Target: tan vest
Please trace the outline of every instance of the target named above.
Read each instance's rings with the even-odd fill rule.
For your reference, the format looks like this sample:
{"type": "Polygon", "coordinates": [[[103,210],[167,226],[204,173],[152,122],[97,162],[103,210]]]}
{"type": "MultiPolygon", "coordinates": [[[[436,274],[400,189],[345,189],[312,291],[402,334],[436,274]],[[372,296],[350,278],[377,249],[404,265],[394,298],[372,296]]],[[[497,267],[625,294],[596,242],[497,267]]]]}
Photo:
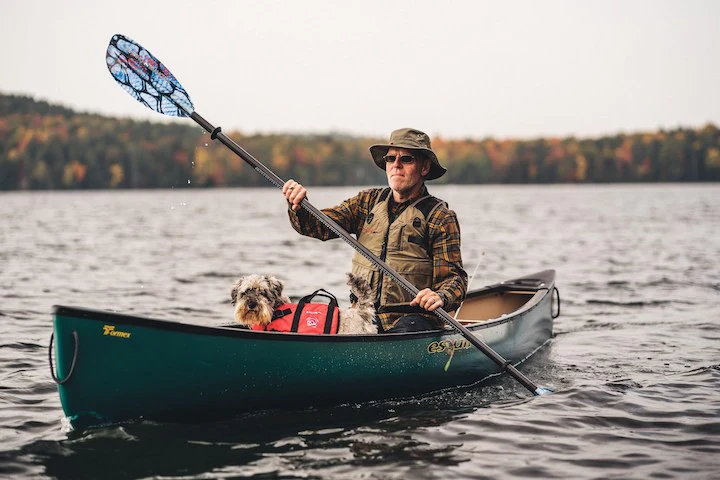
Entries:
{"type": "MultiPolygon", "coordinates": [[[[426,219],[432,211],[444,202],[429,195],[422,197],[410,205],[390,224],[388,210],[390,188],[385,188],[367,218],[358,235],[358,241],[418,289],[431,288],[433,279],[433,262],[427,251],[428,245],[426,219]]],[[[367,279],[376,295],[376,307],[398,307],[407,305],[414,298],[390,277],[381,273],[380,269],[356,251],[352,261],[352,272],[367,279]]]]}

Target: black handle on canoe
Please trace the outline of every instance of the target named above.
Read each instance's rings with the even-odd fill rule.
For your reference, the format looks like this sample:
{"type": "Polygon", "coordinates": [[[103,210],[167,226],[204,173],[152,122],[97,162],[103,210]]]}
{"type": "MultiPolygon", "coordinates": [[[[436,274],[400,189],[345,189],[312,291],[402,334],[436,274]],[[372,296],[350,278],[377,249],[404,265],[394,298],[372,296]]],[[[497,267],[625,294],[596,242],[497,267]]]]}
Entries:
{"type": "Polygon", "coordinates": [[[79,345],[79,339],[78,335],[76,331],[71,331],[74,339],[74,352],[72,362],[69,371],[65,379],[60,380],[55,374],[52,356],[54,336],[54,331],[51,335],[48,353],[49,364],[50,368],[51,375],[53,379],[56,383],[60,385],[64,384],[69,381],[73,374],[75,369],[78,355],[79,345]]]}

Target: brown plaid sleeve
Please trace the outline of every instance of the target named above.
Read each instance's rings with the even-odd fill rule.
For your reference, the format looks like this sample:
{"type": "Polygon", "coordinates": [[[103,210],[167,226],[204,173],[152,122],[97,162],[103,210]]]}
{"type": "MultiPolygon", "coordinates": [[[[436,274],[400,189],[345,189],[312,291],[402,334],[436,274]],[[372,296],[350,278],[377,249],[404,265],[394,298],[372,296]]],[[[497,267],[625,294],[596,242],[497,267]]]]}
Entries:
{"type": "MultiPolygon", "coordinates": [[[[360,191],[356,196],[346,200],[336,207],[321,209],[324,213],[350,233],[356,235],[375,203],[382,189],[377,188],[360,191]]],[[[291,224],[298,233],[324,241],[339,237],[305,210],[301,209],[296,212],[289,208],[288,211],[291,224]]]]}
{"type": "Polygon", "coordinates": [[[428,225],[433,261],[433,284],[432,289],[442,296],[445,301],[443,309],[447,311],[455,310],[465,298],[468,282],[468,277],[463,267],[461,252],[461,237],[459,224],[455,212],[445,207],[440,207],[435,210],[428,220],[428,225]]]}

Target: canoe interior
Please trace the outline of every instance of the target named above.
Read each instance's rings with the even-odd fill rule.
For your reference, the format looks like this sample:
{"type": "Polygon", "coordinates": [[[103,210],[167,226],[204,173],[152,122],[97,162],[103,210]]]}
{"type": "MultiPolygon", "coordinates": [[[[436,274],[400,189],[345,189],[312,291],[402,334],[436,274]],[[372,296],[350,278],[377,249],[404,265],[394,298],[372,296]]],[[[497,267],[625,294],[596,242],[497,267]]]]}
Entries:
{"type": "MultiPolygon", "coordinates": [[[[489,293],[468,298],[463,303],[456,318],[463,324],[470,324],[498,318],[516,311],[522,307],[533,298],[536,292],[518,291],[499,291],[501,292],[489,293]]],[[[458,312],[450,312],[453,317],[458,312]]]]}

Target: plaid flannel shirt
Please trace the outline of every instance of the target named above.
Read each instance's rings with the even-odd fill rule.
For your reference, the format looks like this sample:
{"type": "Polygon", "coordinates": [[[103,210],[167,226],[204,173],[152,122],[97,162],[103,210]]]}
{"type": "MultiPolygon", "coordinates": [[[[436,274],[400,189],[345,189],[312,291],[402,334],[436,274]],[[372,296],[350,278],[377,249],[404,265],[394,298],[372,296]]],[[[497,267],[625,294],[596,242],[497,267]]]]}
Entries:
{"type": "MultiPolygon", "coordinates": [[[[455,310],[464,299],[466,293],[468,278],[462,263],[459,225],[455,212],[443,206],[434,210],[427,220],[428,231],[433,267],[433,276],[432,289],[440,295],[444,302],[443,307],[446,311],[455,310]]],[[[344,201],[336,207],[323,209],[324,213],[350,233],[357,235],[383,189],[374,188],[361,191],[358,195],[344,201]]],[[[289,215],[292,226],[298,233],[324,241],[339,237],[313,217],[304,208],[295,212],[289,209],[289,215]]],[[[378,313],[378,318],[384,329],[391,328],[402,313],[378,313]]],[[[416,199],[399,204],[390,201],[391,218],[395,218],[416,199]]],[[[427,317],[436,320],[439,328],[444,323],[435,315],[428,312],[427,317]]],[[[421,196],[429,195],[424,186],[421,196]]]]}

